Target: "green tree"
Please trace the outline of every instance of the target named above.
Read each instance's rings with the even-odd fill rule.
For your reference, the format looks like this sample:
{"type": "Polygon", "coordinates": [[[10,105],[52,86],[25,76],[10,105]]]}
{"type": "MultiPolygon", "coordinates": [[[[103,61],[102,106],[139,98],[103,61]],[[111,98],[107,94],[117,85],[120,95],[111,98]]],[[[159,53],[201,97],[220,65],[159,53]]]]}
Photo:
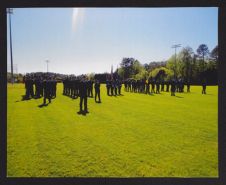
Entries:
{"type": "Polygon", "coordinates": [[[193,56],[193,51],[191,47],[187,46],[188,47],[183,48],[181,52],[180,51],[180,55],[181,59],[180,57],[181,62],[180,65],[182,70],[181,71],[181,76],[187,81],[189,80],[190,81],[192,77],[192,70],[193,64],[192,66],[193,59],[192,54],[193,56]]]}
{"type": "Polygon", "coordinates": [[[149,73],[149,77],[152,77],[156,79],[157,80],[167,80],[172,79],[174,74],[173,70],[169,69],[165,67],[158,67],[160,68],[156,68],[149,73]]]}
{"type": "Polygon", "coordinates": [[[123,58],[121,63],[120,64],[120,69],[121,67],[120,74],[121,74],[125,75],[121,78],[125,79],[130,78],[132,74],[133,66],[135,59],[133,58],[123,58]]]}
{"type": "Polygon", "coordinates": [[[177,79],[180,75],[181,67],[181,61],[179,60],[180,58],[180,53],[178,54],[179,58],[178,56],[175,64],[175,55],[173,55],[169,58],[167,62],[166,67],[167,68],[173,71],[175,79],[176,77],[177,79]]]}
{"type": "Polygon", "coordinates": [[[218,45],[210,52],[211,62],[212,64],[210,65],[213,65],[216,69],[218,65],[218,45]]]}
{"type": "Polygon", "coordinates": [[[203,60],[199,60],[201,61],[201,66],[200,66],[203,73],[205,69],[205,57],[208,56],[209,52],[209,50],[207,46],[208,45],[202,44],[198,47],[197,51],[198,57],[203,60]]]}

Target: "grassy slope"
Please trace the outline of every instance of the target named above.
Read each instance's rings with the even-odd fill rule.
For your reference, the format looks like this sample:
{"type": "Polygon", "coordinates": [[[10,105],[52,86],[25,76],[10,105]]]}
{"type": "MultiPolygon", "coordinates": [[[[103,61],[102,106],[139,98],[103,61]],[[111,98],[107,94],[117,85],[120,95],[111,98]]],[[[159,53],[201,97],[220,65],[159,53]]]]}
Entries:
{"type": "Polygon", "coordinates": [[[25,101],[21,101],[21,95],[23,95],[25,90],[23,85],[8,86],[8,153],[7,169],[8,176],[34,176],[38,177],[75,176],[115,176],[119,177],[154,176],[158,177],[173,176],[185,177],[204,176],[218,176],[217,107],[217,87],[207,87],[207,95],[201,95],[201,87],[191,87],[191,93],[176,94],[181,97],[171,97],[169,93],[163,93],[159,95],[148,95],[123,92],[124,96],[116,97],[110,97],[106,96],[105,85],[101,87],[102,104],[96,104],[93,99],[88,99],[88,106],[90,113],[85,116],[79,115],[76,113],[79,109],[79,99],[72,100],[71,98],[62,95],[62,84],[58,85],[57,98],[47,107],[39,108],[38,105],[42,104],[43,99],[25,101]]]}

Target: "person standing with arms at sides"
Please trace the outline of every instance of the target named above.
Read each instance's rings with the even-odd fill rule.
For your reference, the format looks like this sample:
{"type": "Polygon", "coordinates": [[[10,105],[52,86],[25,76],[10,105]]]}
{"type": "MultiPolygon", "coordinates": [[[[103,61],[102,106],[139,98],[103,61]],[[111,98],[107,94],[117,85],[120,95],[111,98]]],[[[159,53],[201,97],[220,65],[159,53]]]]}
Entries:
{"type": "Polygon", "coordinates": [[[152,78],[151,83],[151,93],[155,93],[155,82],[152,78]]]}
{"type": "Polygon", "coordinates": [[[160,83],[157,79],[156,84],[156,94],[160,94],[160,83]]]}
{"type": "Polygon", "coordinates": [[[170,84],[168,80],[166,82],[166,92],[169,92],[169,88],[170,84]]]}
{"type": "Polygon", "coordinates": [[[176,86],[175,80],[172,80],[171,83],[171,96],[175,96],[176,86]]]}
{"type": "Polygon", "coordinates": [[[95,86],[95,102],[98,103],[96,102],[101,103],[100,94],[100,83],[97,79],[95,82],[94,88],[95,86]],[[96,100],[97,98],[98,95],[98,101],[96,100]]]}
{"type": "Polygon", "coordinates": [[[80,83],[79,84],[79,88],[80,104],[80,111],[78,112],[79,114],[85,112],[83,113],[88,113],[87,102],[87,94],[88,96],[87,89],[87,81],[85,79],[81,79],[80,83]],[[84,103],[84,110],[82,109],[83,105],[84,103]]]}
{"type": "Polygon", "coordinates": [[[206,80],[205,78],[202,82],[202,94],[206,94],[206,87],[207,85],[206,80]]]}
{"type": "Polygon", "coordinates": [[[44,80],[43,83],[44,96],[43,97],[43,104],[46,105],[46,100],[47,98],[50,104],[51,102],[51,96],[50,81],[48,80],[44,80]]]}
{"type": "Polygon", "coordinates": [[[112,79],[110,82],[111,86],[110,87],[111,92],[111,96],[114,96],[114,83],[112,79]]]}
{"type": "Polygon", "coordinates": [[[107,79],[106,81],[106,85],[107,91],[107,95],[110,96],[110,83],[107,79]]]}
{"type": "Polygon", "coordinates": [[[119,95],[121,95],[121,91],[122,83],[120,79],[119,81],[118,85],[118,89],[119,95]]]}
{"type": "Polygon", "coordinates": [[[188,80],[187,83],[187,92],[190,92],[190,80],[188,80]]]}

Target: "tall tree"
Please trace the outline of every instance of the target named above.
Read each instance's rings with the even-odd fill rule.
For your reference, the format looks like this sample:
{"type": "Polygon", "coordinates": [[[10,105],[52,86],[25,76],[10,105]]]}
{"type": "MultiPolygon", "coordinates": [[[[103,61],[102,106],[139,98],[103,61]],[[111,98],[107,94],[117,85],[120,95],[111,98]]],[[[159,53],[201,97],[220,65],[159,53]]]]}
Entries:
{"type": "Polygon", "coordinates": [[[204,72],[205,68],[205,57],[209,54],[209,50],[207,45],[206,44],[202,44],[198,47],[197,52],[198,55],[201,59],[202,57],[202,65],[201,63],[202,72],[204,72]]]}
{"type": "Polygon", "coordinates": [[[120,62],[120,66],[122,69],[120,70],[120,74],[121,74],[125,75],[121,78],[125,79],[130,78],[132,73],[132,68],[135,61],[135,59],[133,58],[123,58],[121,64],[120,62]]]}
{"type": "Polygon", "coordinates": [[[215,65],[217,69],[218,63],[218,45],[211,51],[210,55],[211,59],[215,64],[215,65]]]}

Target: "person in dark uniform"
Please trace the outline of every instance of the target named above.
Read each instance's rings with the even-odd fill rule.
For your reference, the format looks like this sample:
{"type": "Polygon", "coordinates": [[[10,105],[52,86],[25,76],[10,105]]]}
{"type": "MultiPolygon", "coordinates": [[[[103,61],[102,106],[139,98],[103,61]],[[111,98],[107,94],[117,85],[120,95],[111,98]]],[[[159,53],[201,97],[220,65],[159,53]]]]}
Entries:
{"type": "Polygon", "coordinates": [[[53,90],[53,94],[54,98],[56,98],[57,84],[57,80],[54,80],[52,81],[53,85],[52,83],[53,90]]]}
{"type": "Polygon", "coordinates": [[[92,98],[93,96],[93,85],[94,83],[92,79],[91,81],[90,94],[92,98]]]}
{"type": "Polygon", "coordinates": [[[157,79],[156,84],[156,94],[160,94],[160,83],[157,79]]]}
{"type": "Polygon", "coordinates": [[[170,84],[168,80],[166,82],[166,92],[169,92],[169,88],[170,84]]]}
{"type": "Polygon", "coordinates": [[[29,81],[29,93],[33,99],[34,96],[34,91],[33,86],[34,82],[32,77],[29,81]]]}
{"type": "Polygon", "coordinates": [[[94,89],[95,87],[95,102],[101,103],[100,94],[100,83],[97,79],[95,82],[94,89]],[[97,98],[98,95],[98,101],[96,100],[97,98]]]}
{"type": "Polygon", "coordinates": [[[110,92],[109,94],[110,90],[110,84],[108,80],[106,80],[106,85],[107,91],[107,95],[110,96],[110,92]]]}
{"type": "Polygon", "coordinates": [[[119,95],[121,95],[121,91],[122,83],[120,79],[118,82],[118,91],[119,95]]]}
{"type": "Polygon", "coordinates": [[[151,93],[155,93],[155,82],[152,78],[151,83],[151,93]]]}
{"type": "Polygon", "coordinates": [[[190,92],[190,80],[188,80],[187,83],[187,92],[190,92]]]}
{"type": "Polygon", "coordinates": [[[161,82],[161,91],[164,91],[164,87],[165,83],[163,79],[161,82]]]}
{"type": "Polygon", "coordinates": [[[88,95],[87,90],[87,81],[84,79],[82,79],[79,84],[79,88],[80,104],[80,109],[79,113],[82,113],[84,111],[86,113],[88,113],[87,102],[87,93],[88,95]],[[84,110],[82,109],[83,105],[84,103],[84,110]]]}
{"type": "Polygon", "coordinates": [[[114,90],[115,96],[117,96],[117,92],[118,86],[117,80],[114,80],[113,84],[114,82],[114,90]]]}
{"type": "Polygon", "coordinates": [[[171,83],[171,96],[175,96],[176,87],[176,83],[175,80],[172,80],[171,83]]]}
{"type": "Polygon", "coordinates": [[[114,96],[114,83],[112,79],[110,82],[111,86],[110,87],[111,92],[111,96],[114,96]]]}
{"type": "Polygon", "coordinates": [[[50,85],[50,81],[46,80],[44,80],[43,83],[44,94],[43,98],[43,102],[44,106],[46,103],[46,99],[48,99],[49,103],[51,103],[51,92],[50,85]]]}
{"type": "Polygon", "coordinates": [[[202,94],[206,94],[206,86],[207,84],[205,78],[202,82],[202,94]]]}

